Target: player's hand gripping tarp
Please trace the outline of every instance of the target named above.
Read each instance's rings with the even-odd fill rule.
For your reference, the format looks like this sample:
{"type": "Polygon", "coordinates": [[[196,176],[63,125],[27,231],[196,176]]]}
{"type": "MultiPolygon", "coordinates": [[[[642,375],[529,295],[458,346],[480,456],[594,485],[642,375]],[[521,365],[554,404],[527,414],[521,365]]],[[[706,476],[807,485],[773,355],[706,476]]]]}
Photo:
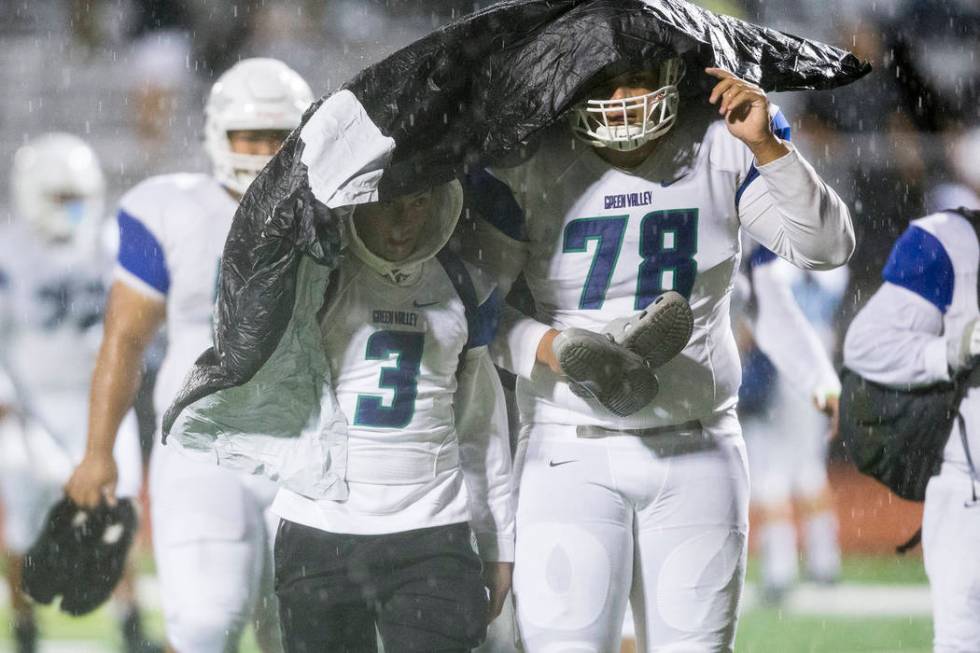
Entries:
{"type": "Polygon", "coordinates": [[[329,391],[328,367],[321,350],[316,314],[342,246],[342,207],[391,197],[450,180],[470,168],[500,163],[541,130],[562,119],[566,111],[585,96],[595,81],[613,73],[640,67],[674,53],[684,58],[689,72],[681,86],[681,102],[704,101],[715,81],[700,71],[709,66],[724,68],[768,91],[835,88],[868,74],[870,67],[843,50],[719,15],[680,0],[511,0],[460,19],[367,68],[337,92],[316,102],[267,168],[249,188],[237,212],[224,250],[214,346],[201,356],[164,420],[164,434],[173,431],[184,448],[201,451],[219,463],[267,475],[308,496],[343,496],[344,422],[329,391]]]}

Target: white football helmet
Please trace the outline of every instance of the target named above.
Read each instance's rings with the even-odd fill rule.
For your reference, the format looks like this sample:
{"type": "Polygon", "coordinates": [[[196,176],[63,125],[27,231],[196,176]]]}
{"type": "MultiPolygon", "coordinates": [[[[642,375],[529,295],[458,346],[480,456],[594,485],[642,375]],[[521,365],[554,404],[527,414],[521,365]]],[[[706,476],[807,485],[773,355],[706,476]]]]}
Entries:
{"type": "Polygon", "coordinates": [[[90,146],[78,137],[65,133],[48,133],[38,137],[19,148],[15,154],[12,176],[12,193],[17,214],[45,237],[54,241],[70,241],[85,226],[94,231],[103,217],[105,197],[105,180],[98,158],[90,146]]]}
{"type": "Polygon", "coordinates": [[[212,162],[215,176],[219,182],[238,194],[243,194],[249,185],[270,160],[271,156],[234,153],[231,148],[227,132],[235,130],[292,130],[299,125],[304,112],[313,101],[313,92],[301,76],[281,61],[269,58],[252,58],[240,61],[223,74],[212,87],[205,109],[205,149],[212,162]]]}
{"type": "Polygon", "coordinates": [[[684,60],[675,57],[665,60],[659,67],[659,88],[649,94],[613,100],[587,100],[574,107],[571,118],[573,134],[581,140],[593,146],[622,151],[632,151],[667,133],[676,121],[679,101],[679,93],[677,87],[685,72],[684,60]]]}

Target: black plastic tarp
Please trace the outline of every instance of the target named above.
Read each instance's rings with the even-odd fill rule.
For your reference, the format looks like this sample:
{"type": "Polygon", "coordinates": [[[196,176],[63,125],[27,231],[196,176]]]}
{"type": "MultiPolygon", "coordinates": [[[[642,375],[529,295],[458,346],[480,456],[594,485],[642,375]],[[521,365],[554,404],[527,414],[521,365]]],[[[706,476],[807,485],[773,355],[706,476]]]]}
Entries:
{"type": "MultiPolygon", "coordinates": [[[[376,131],[393,142],[389,151],[365,168],[363,162],[346,169],[342,153],[310,153],[310,124],[328,97],[315,103],[270,165],[249,188],[235,216],[223,256],[214,346],[201,356],[163,422],[166,433],[183,408],[213,392],[247,383],[273,354],[293,315],[298,265],[304,255],[329,268],[335,265],[342,243],[342,224],[335,209],[347,179],[356,181],[359,192],[354,202],[385,198],[446,181],[470,169],[501,161],[541,130],[554,124],[600,78],[614,72],[647,67],[670,54],[683,56],[688,70],[680,89],[682,98],[705,94],[716,81],[702,72],[707,65],[725,68],[769,91],[827,89],[847,84],[867,74],[871,67],[843,50],[711,12],[681,0],[509,0],[457,20],[364,70],[340,90],[352,93],[372,124],[353,120],[347,129],[376,131]],[[339,180],[327,192],[323,182],[311,183],[311,178],[339,180]],[[317,161],[330,161],[331,170],[316,170],[317,161]]],[[[317,148],[329,148],[337,139],[333,133],[326,141],[315,139],[317,148]]]]}

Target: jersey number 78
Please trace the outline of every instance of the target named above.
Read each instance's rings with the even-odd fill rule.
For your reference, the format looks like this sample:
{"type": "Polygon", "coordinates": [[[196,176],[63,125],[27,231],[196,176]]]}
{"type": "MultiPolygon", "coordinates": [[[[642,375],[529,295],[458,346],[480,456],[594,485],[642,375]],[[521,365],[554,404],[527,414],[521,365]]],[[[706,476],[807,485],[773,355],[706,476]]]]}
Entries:
{"type": "MultiPolygon", "coordinates": [[[[697,264],[694,257],[697,252],[698,209],[653,210],[642,217],[640,224],[639,255],[643,258],[638,270],[635,303],[636,310],[643,310],[659,295],[668,290],[675,290],[689,299],[697,271],[697,264]]],[[[598,309],[602,307],[619,257],[629,215],[575,219],[565,226],[563,241],[563,253],[586,252],[589,240],[596,240],[595,254],[581,294],[579,309],[598,309]]]]}

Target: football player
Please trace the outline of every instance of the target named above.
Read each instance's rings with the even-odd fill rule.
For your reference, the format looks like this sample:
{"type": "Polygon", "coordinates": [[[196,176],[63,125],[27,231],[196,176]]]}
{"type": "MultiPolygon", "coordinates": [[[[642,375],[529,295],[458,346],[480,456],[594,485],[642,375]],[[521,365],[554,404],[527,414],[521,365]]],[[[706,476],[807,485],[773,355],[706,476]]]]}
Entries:
{"type": "Polygon", "coordinates": [[[799,267],[817,269],[843,265],[855,246],[849,210],[788,141],[789,124],[758,87],[718,68],[703,71],[716,82],[708,99],[681,102],[677,86],[685,70],[680,58],[668,58],[648,68],[611,76],[573,111],[572,123],[543,137],[536,153],[520,165],[468,179],[474,195],[511,191],[516,199],[508,211],[487,212],[473,230],[463,229],[468,255],[495,270],[504,289],[522,273],[535,301],[535,317],[506,309],[492,349],[497,364],[515,373],[523,428],[517,456],[518,496],[514,589],[520,636],[527,652],[559,650],[617,651],[627,599],[633,607],[640,646],[645,650],[723,651],[732,647],[746,553],[748,486],[744,446],[735,409],[740,370],[729,314],[730,294],[739,260],[741,230],[799,267]],[[565,328],[605,332],[617,343],[630,343],[618,319],[643,324],[642,310],[669,290],[686,297],[694,314],[694,333],[683,352],[659,368],[660,393],[641,410],[624,418],[577,394],[567,382],[554,346],[565,328]]]}
{"type": "Polygon", "coordinates": [[[751,499],[758,521],[753,524],[761,546],[763,598],[777,604],[797,579],[797,536],[793,516],[795,510],[800,517],[808,578],[822,583],[834,582],[840,572],[840,553],[837,537],[837,520],[827,479],[826,462],[828,444],[836,429],[836,418],[841,386],[827,351],[833,348],[832,322],[847,284],[848,274],[844,267],[824,272],[805,272],[786,263],[761,246],[749,247],[747,277],[751,279],[753,348],[743,348],[743,390],[754,388],[756,392],[740,393],[739,413],[745,432],[752,483],[751,499]]]}
{"type": "Polygon", "coordinates": [[[333,392],[347,421],[345,475],[349,492],[346,500],[312,499],[282,488],[272,507],[283,519],[276,541],[276,587],[280,601],[284,637],[287,651],[375,651],[376,627],[387,650],[408,652],[467,651],[478,645],[509,592],[514,543],[511,486],[511,457],[502,389],[486,348],[495,331],[499,301],[493,284],[446,248],[462,209],[462,189],[457,181],[389,202],[358,205],[347,219],[349,253],[332,276],[320,322],[333,392]],[[486,585],[481,577],[481,557],[485,563],[486,585]],[[471,546],[471,526],[480,555],[471,546]]]}
{"type": "MultiPolygon", "coordinates": [[[[168,349],[155,386],[155,407],[161,416],[197,355],[211,344],[211,322],[221,253],[239,198],[298,122],[313,98],[310,88],[296,72],[275,59],[245,59],[224,73],[212,87],[206,106],[205,147],[213,165],[213,174],[173,174],[151,178],[137,185],[122,198],[119,211],[120,248],[108,305],[104,338],[93,382],[87,454],[67,486],[69,494],[80,505],[92,505],[114,494],[117,472],[111,452],[117,425],[134,400],[143,352],[162,324],[166,327],[168,349]]],[[[281,650],[276,602],[272,589],[271,542],[273,518],[267,509],[276,490],[270,482],[187,459],[169,447],[155,446],[151,460],[150,490],[154,547],[169,646],[180,653],[210,653],[236,650],[244,627],[253,620],[261,649],[267,653],[281,650]]]]}
{"type": "Polygon", "coordinates": [[[926,485],[922,530],[924,564],[931,586],[935,653],[955,653],[980,650],[980,560],[976,555],[980,542],[980,484],[976,469],[980,447],[980,395],[977,366],[980,356],[980,312],[977,300],[978,243],[976,226],[980,220],[979,212],[941,211],[913,221],[894,246],[882,274],[884,282],[855,317],[844,339],[844,366],[873,382],[903,389],[922,387],[958,380],[965,388],[958,412],[943,452],[941,469],[926,485]]]}
{"type": "MultiPolygon", "coordinates": [[[[57,502],[73,465],[81,460],[85,449],[84,426],[88,413],[88,390],[98,349],[105,298],[105,283],[111,259],[103,248],[104,177],[98,159],[89,145],[72,134],[50,132],[27,143],[16,152],[12,172],[12,187],[15,210],[14,220],[0,227],[0,378],[0,432],[1,459],[0,485],[5,507],[5,534],[15,636],[19,651],[34,651],[37,634],[32,607],[19,588],[23,554],[39,536],[48,510],[57,502]]],[[[118,497],[136,497],[143,477],[135,416],[123,412],[117,425],[121,436],[107,454],[119,467],[118,497]]],[[[143,640],[134,595],[128,595],[123,613],[123,632],[129,650],[137,650],[143,640]]]]}

